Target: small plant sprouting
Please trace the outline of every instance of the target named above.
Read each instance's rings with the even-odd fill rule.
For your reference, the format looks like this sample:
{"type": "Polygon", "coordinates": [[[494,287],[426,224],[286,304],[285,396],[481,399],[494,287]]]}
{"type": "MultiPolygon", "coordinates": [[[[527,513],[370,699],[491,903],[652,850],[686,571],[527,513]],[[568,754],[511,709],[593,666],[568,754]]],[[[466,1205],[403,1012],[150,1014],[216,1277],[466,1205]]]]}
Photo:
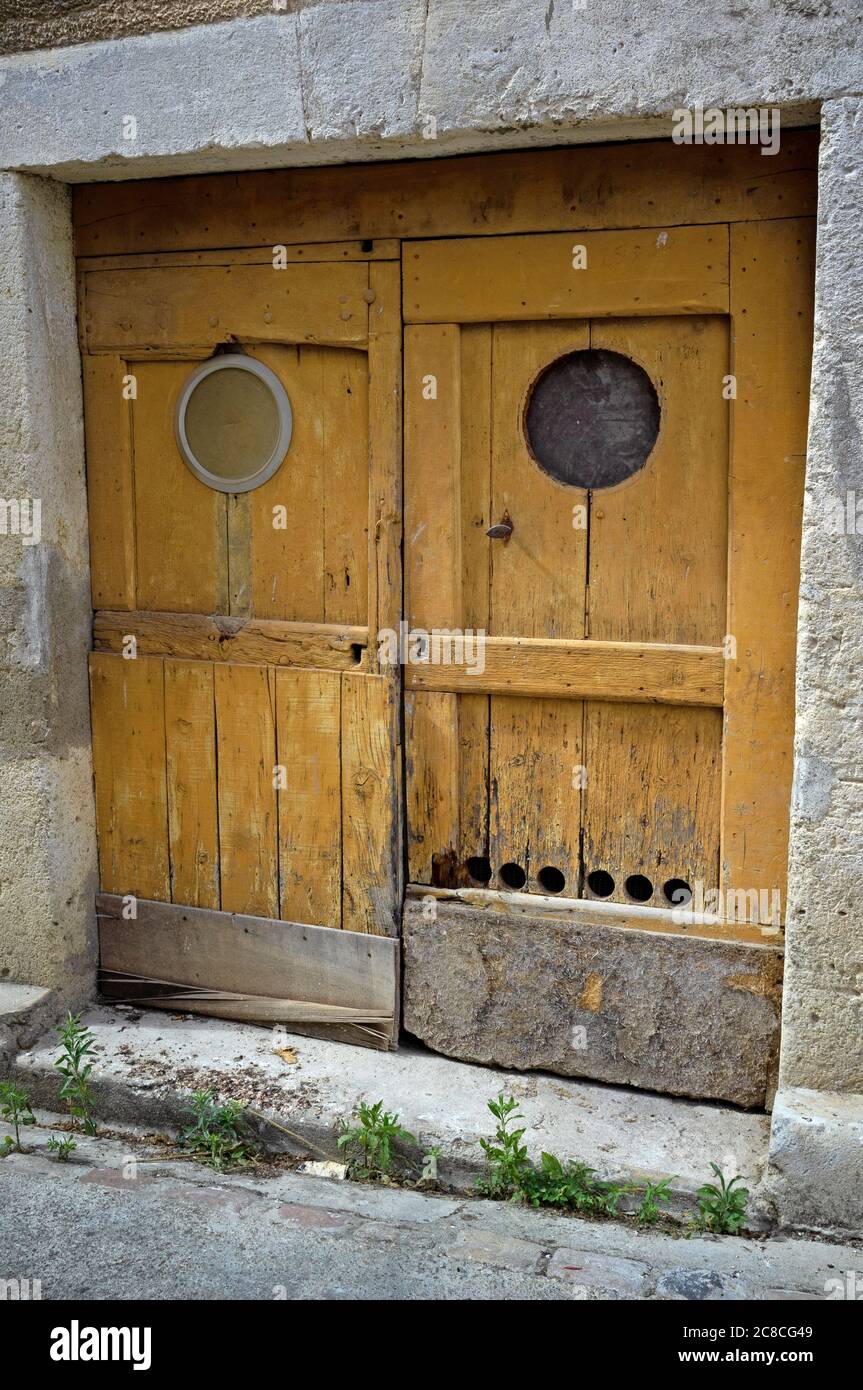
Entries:
{"type": "Polygon", "coordinates": [[[184,1151],[220,1171],[230,1165],[244,1167],[255,1159],[259,1151],[259,1146],[250,1132],[243,1105],[233,1099],[219,1104],[212,1089],[193,1093],[191,1100],[192,1123],[181,1130],[177,1139],[184,1151]]]}
{"type": "Polygon", "coordinates": [[[58,1026],[62,1050],[54,1065],[63,1077],[60,1088],[60,1097],[66,1101],[70,1115],[81,1122],[84,1133],[91,1136],[97,1134],[93,1098],[89,1082],[93,1064],[88,1059],[94,1051],[95,1038],[91,1031],[80,1024],[80,1015],[73,1015],[69,1012],[63,1024],[58,1026]]]}
{"type": "Polygon", "coordinates": [[[5,1081],[0,1084],[0,1117],[14,1127],[15,1137],[5,1136],[0,1151],[4,1156],[13,1151],[24,1152],[20,1140],[20,1126],[35,1124],[35,1119],[27,1095],[16,1088],[13,1082],[5,1081]]]}
{"type": "Polygon", "coordinates": [[[399,1114],[383,1111],[383,1100],[371,1105],[364,1101],[359,1102],[354,1113],[355,1122],[342,1120],[342,1133],[337,1140],[340,1150],[354,1144],[360,1151],[359,1161],[351,1164],[354,1176],[365,1176],[388,1177],[392,1159],[392,1146],[394,1141],[416,1142],[415,1136],[401,1127],[399,1114]]]}
{"type": "Polygon", "coordinates": [[[669,1187],[674,1178],[673,1174],[657,1183],[647,1183],[641,1203],[636,1214],[636,1219],[639,1225],[646,1226],[655,1224],[663,1214],[661,1210],[661,1206],[670,1202],[671,1198],[669,1187]]]}
{"type": "Polygon", "coordinates": [[[738,1234],[745,1219],[749,1190],[741,1186],[734,1186],[744,1181],[739,1174],[727,1181],[718,1165],[712,1161],[709,1166],[717,1179],[717,1183],[705,1183],[697,1191],[699,1214],[695,1224],[698,1229],[718,1234],[738,1234]]]}
{"type": "Polygon", "coordinates": [[[52,1134],[47,1143],[47,1147],[48,1151],[54,1153],[58,1162],[67,1162],[71,1154],[77,1147],[76,1141],[70,1136],[60,1139],[56,1136],[52,1134]]]}
{"type": "Polygon", "coordinates": [[[421,1182],[434,1183],[438,1182],[438,1161],[441,1156],[441,1151],[440,1147],[432,1146],[425,1153],[423,1159],[423,1163],[420,1180],[421,1182]]]}
{"type": "Polygon", "coordinates": [[[487,1196],[500,1199],[508,1198],[516,1200],[522,1195],[523,1180],[530,1166],[526,1147],[520,1143],[526,1127],[510,1130],[509,1124],[524,1119],[518,1112],[518,1102],[513,1096],[505,1097],[501,1091],[495,1100],[487,1102],[488,1109],[498,1122],[493,1140],[479,1139],[490,1170],[487,1176],[478,1180],[478,1189],[487,1196]]]}
{"type": "Polygon", "coordinates": [[[539,1168],[532,1166],[524,1173],[521,1183],[521,1193],[532,1206],[553,1206],[578,1212],[616,1216],[618,1202],[626,1188],[598,1179],[594,1170],[585,1164],[571,1161],[564,1164],[554,1155],[543,1151],[539,1168]]]}

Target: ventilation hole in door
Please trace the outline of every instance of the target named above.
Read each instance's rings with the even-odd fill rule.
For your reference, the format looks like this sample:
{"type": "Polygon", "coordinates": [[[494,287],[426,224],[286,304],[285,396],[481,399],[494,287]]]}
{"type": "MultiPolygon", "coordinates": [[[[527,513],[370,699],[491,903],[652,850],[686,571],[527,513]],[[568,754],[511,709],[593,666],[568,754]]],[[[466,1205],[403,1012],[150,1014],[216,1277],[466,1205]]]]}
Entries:
{"type": "Polygon", "coordinates": [[[685,908],[690,905],[692,898],[692,891],[690,885],[684,880],[677,878],[673,878],[664,883],[662,891],[664,897],[668,903],[676,907],[685,908]]]}
{"type": "Polygon", "coordinates": [[[587,875],[587,885],[589,889],[595,896],[604,898],[609,896],[614,892],[615,881],[611,874],[603,870],[595,870],[587,875]]]}
{"type": "Polygon", "coordinates": [[[467,872],[476,883],[487,884],[491,881],[492,871],[489,860],[485,857],[479,856],[468,858],[466,862],[467,872]]]}
{"type": "Polygon", "coordinates": [[[517,890],[523,888],[526,882],[527,876],[524,869],[519,865],[515,863],[506,863],[500,868],[499,873],[500,878],[507,887],[517,890]]]}
{"type": "Polygon", "coordinates": [[[597,489],[617,485],[643,467],[652,451],[659,432],[660,408],[657,393],[648,374],[630,357],[608,350],[588,349],[569,353],[548,364],[532,385],[524,417],[524,429],[529,451],[541,469],[560,483],[582,489],[597,489]]]}
{"type": "Polygon", "coordinates": [[[627,877],[624,885],[626,893],[635,902],[646,902],[653,896],[654,888],[653,884],[645,875],[635,874],[627,877]]]}
{"type": "Polygon", "coordinates": [[[545,866],[537,873],[537,879],[540,885],[549,893],[560,893],[565,886],[565,878],[563,873],[557,868],[553,866],[545,866]]]}

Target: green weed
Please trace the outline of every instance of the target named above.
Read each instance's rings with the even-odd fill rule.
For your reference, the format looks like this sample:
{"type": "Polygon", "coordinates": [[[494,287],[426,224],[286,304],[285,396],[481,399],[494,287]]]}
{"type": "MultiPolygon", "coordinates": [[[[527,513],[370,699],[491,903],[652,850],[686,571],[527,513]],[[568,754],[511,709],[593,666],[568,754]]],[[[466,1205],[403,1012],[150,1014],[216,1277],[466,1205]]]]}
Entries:
{"type": "Polygon", "coordinates": [[[60,1034],[62,1050],[54,1065],[61,1074],[60,1097],[65,1100],[70,1115],[81,1122],[84,1133],[92,1136],[97,1132],[94,1114],[94,1105],[89,1080],[92,1070],[92,1064],[88,1059],[94,1051],[95,1038],[91,1031],[80,1025],[80,1015],[73,1015],[69,1012],[66,1021],[55,1030],[60,1034]]]}
{"type": "Polygon", "coordinates": [[[20,1140],[20,1126],[35,1124],[35,1119],[26,1093],[17,1089],[13,1082],[5,1081],[0,1084],[0,1117],[14,1127],[15,1137],[6,1136],[0,1146],[0,1156],[14,1151],[24,1153],[20,1140]]]}
{"type": "Polygon", "coordinates": [[[694,1225],[699,1229],[718,1234],[738,1234],[745,1219],[749,1189],[735,1185],[743,1182],[741,1175],[736,1175],[727,1181],[718,1165],[711,1162],[710,1167],[717,1179],[717,1183],[705,1183],[697,1191],[699,1214],[694,1225]]]}
{"type": "Polygon", "coordinates": [[[399,1114],[383,1111],[383,1100],[371,1105],[364,1101],[359,1102],[354,1113],[354,1122],[342,1121],[342,1132],[337,1141],[340,1150],[355,1146],[359,1151],[359,1158],[350,1164],[353,1175],[388,1177],[392,1160],[392,1146],[395,1141],[416,1142],[415,1137],[401,1126],[399,1114]]]}
{"type": "Polygon", "coordinates": [[[220,1104],[212,1090],[195,1092],[191,1098],[192,1123],[180,1130],[178,1141],[185,1152],[219,1171],[229,1166],[243,1167],[254,1161],[260,1150],[260,1146],[251,1133],[244,1115],[244,1107],[238,1101],[230,1100],[220,1104]]]}

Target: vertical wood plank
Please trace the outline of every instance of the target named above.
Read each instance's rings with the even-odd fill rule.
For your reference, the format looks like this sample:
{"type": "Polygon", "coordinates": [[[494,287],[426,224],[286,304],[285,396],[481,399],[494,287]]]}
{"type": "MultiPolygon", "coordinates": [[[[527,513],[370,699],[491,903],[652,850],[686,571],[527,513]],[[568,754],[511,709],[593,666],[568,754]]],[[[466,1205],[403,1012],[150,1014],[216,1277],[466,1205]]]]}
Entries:
{"type": "Polygon", "coordinates": [[[341,822],[341,694],[339,674],[333,672],[280,669],[276,674],[276,695],[278,763],[285,771],[286,785],[278,790],[280,916],[286,920],[336,928],[341,926],[342,827],[341,822]]]}
{"type": "Polygon", "coordinates": [[[490,325],[471,325],[461,329],[461,472],[462,620],[465,628],[488,630],[489,616],[489,584],[493,547],[486,534],[493,520],[490,514],[492,427],[492,331],[490,325]]]}
{"type": "Polygon", "coordinates": [[[589,328],[586,322],[495,325],[493,332],[493,433],[491,521],[497,524],[507,511],[515,528],[509,542],[488,541],[491,559],[490,635],[574,639],[584,637],[586,565],[586,529],[574,525],[576,506],[586,506],[587,494],[556,482],[535,463],[527,448],[522,419],[532,384],[543,368],[564,353],[589,347],[589,328]]]}
{"type": "Polygon", "coordinates": [[[490,698],[485,695],[459,695],[457,708],[459,785],[458,792],[459,822],[459,862],[463,867],[471,857],[487,857],[489,853],[489,812],[490,698]]]}
{"type": "MultiPolygon", "coordinates": [[[[573,769],[582,762],[582,701],[507,698],[494,697],[491,733],[490,770],[490,858],[496,876],[507,862],[519,865],[527,876],[525,891],[547,892],[536,876],[545,867],[557,868],[564,876],[567,894],[578,895],[579,871],[580,789],[573,787],[573,769]]],[[[505,888],[507,884],[497,879],[494,886],[505,888]]]]}
{"type": "Polygon", "coordinates": [[[222,910],[274,917],[278,916],[277,827],[276,792],[273,781],[276,762],[275,712],[275,672],[272,668],[219,662],[214,666],[218,763],[219,846],[221,869],[221,900],[222,910]]]}
{"type": "Polygon", "coordinates": [[[405,528],[406,616],[411,629],[452,628],[461,626],[461,559],[460,472],[461,452],[460,355],[459,328],[454,325],[408,327],[405,331],[405,528]]]}
{"type": "Polygon", "coordinates": [[[229,615],[249,618],[252,614],[252,567],[251,502],[249,493],[226,495],[227,518],[228,586],[229,615]]]}
{"type": "Polygon", "coordinates": [[[226,613],[228,601],[226,497],[201,483],[185,464],[174,438],[174,414],[180,390],[196,364],[192,362],[150,361],[133,364],[137,382],[137,397],[133,405],[134,473],[136,508],[137,606],[145,610],[214,613],[226,613]]]}
{"type": "MultiPolygon", "coordinates": [[[[461,459],[462,624],[466,630],[484,634],[489,630],[490,571],[493,547],[485,532],[492,523],[490,507],[492,432],[492,331],[490,325],[473,325],[461,328],[462,411],[461,418],[461,459]]],[[[489,741],[490,699],[484,695],[463,695],[458,698],[457,713],[459,782],[459,827],[458,858],[463,870],[469,858],[489,856],[489,741]]]]}
{"type": "Polygon", "coordinates": [[[699,879],[706,890],[718,886],[721,719],[720,710],[590,701],[585,706],[584,872],[604,870],[616,881],[611,901],[632,902],[623,885],[630,875],[644,875],[656,890],[646,904],[660,908],[675,905],[662,895],[663,884],[675,878],[687,882],[693,890],[699,879]]]}
{"type": "Polygon", "coordinates": [[[456,867],[459,855],[459,817],[458,696],[449,693],[407,692],[405,698],[406,799],[408,832],[408,874],[411,882],[449,887],[457,885],[456,867]]]}
{"type": "MultiPolygon", "coordinates": [[[[374,296],[369,310],[369,413],[368,430],[369,452],[369,542],[368,621],[371,632],[376,635],[382,628],[398,631],[402,613],[402,510],[403,502],[401,266],[399,262],[369,264],[369,294],[374,296]]],[[[374,668],[377,661],[377,641],[370,652],[374,668]]],[[[398,682],[398,671],[390,675],[398,682]]]]}
{"type": "Polygon", "coordinates": [[[140,657],[131,660],[109,653],[90,653],[90,667],[94,773],[101,887],[104,891],[170,902],[163,667],[161,658],[140,657]]]}
{"type": "Polygon", "coordinates": [[[92,604],[96,608],[131,610],[136,607],[135,510],[130,401],[123,397],[123,377],[134,370],[117,356],[88,356],[82,358],[92,604]]]}
{"type": "Polygon", "coordinates": [[[249,495],[252,537],[252,610],[255,616],[293,621],[324,622],[324,496],[325,476],[324,449],[324,362],[329,349],[311,346],[296,347],[270,344],[257,346],[254,354],[280,377],[292,404],[293,435],[285,461],[269,481],[249,495]]]}
{"type": "Polygon", "coordinates": [[[632,320],[594,320],[591,325],[591,347],[621,353],[645,369],[660,397],[661,415],[659,437],[645,466],[619,486],[590,493],[588,604],[587,633],[591,639],[720,645],[725,634],[726,612],[728,441],[728,404],[722,390],[729,367],[728,321],[722,317],[682,317],[632,320]]]}
{"type": "Polygon", "coordinates": [[[329,623],[367,624],[368,620],[369,533],[369,363],[365,352],[327,348],[323,362],[324,449],[324,620],[329,623]]]}
{"type": "Polygon", "coordinates": [[[393,743],[395,687],[384,677],[344,673],[342,677],[342,770],[343,928],[381,935],[397,935],[399,904],[397,859],[399,848],[396,814],[395,778],[402,749],[393,743]]]}
{"type": "Polygon", "coordinates": [[[794,688],[802,515],[813,323],[812,288],[814,272],[815,222],[807,218],[734,225],[731,229],[732,370],[737,380],[737,398],[732,403],[731,439],[728,632],[736,641],[736,656],[727,662],[722,801],[722,876],[725,889],[742,890],[779,890],[784,910],[794,731],[794,688]]]}
{"type": "Polygon", "coordinates": [[[205,662],[185,662],[166,659],[164,663],[168,806],[172,901],[197,907],[220,908],[215,709],[213,666],[205,662]]]}

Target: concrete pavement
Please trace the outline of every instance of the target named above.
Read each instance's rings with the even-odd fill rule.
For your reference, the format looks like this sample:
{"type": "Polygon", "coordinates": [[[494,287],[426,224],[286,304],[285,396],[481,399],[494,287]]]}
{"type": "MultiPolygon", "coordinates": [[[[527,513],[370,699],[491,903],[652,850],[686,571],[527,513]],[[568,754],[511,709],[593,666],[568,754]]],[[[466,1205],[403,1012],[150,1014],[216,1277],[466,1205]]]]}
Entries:
{"type": "Polygon", "coordinates": [[[42,1299],[304,1300],[567,1300],[640,1299],[681,1300],[822,1299],[863,1285],[863,1248],[797,1238],[739,1239],[641,1232],[620,1221],[593,1222],[491,1202],[321,1179],[286,1170],[267,1178],[250,1171],[225,1177],[186,1161],[141,1162],[142,1144],[121,1138],[80,1139],[72,1161],[62,1165],[47,1155],[48,1127],[22,1131],[28,1152],[0,1160],[0,1280],[39,1281],[42,1299]]]}

